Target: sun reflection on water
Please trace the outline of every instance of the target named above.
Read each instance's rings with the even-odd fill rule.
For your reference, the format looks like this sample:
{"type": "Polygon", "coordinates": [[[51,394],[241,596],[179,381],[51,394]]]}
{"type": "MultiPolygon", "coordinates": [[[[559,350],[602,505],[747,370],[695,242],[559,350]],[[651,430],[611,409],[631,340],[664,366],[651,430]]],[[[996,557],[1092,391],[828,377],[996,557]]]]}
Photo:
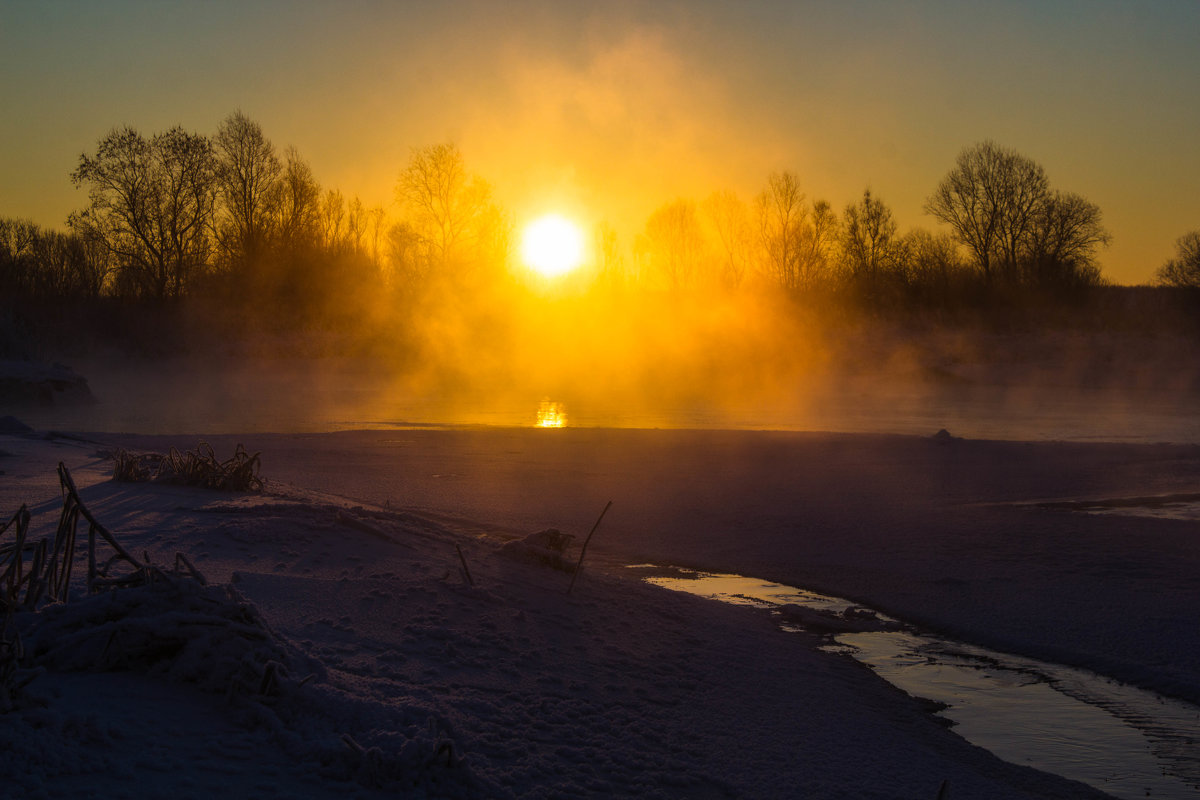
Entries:
{"type": "Polygon", "coordinates": [[[535,427],[546,428],[561,428],[567,426],[567,417],[565,405],[561,402],[545,399],[540,402],[536,419],[535,427]]]}

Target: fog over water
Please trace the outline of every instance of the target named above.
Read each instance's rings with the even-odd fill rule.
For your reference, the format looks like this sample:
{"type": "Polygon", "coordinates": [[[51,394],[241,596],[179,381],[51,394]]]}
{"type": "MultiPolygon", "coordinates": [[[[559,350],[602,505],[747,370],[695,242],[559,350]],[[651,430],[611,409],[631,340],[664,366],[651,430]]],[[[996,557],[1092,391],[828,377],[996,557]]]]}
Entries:
{"type": "Polygon", "coordinates": [[[790,391],[743,396],[707,396],[701,391],[651,399],[601,385],[592,390],[519,387],[506,390],[435,390],[387,375],[379,366],[367,362],[276,360],[221,367],[180,361],[153,364],[84,362],[76,370],[89,380],[96,404],[22,409],[19,416],[37,429],[150,433],[289,433],[417,426],[470,426],[535,427],[548,406],[556,410],[558,424],[574,427],[794,430],[931,435],[943,428],[955,436],[979,439],[1200,443],[1200,419],[1191,392],[1124,391],[1110,386],[1003,386],[995,383],[937,382],[905,376],[847,375],[797,382],[790,391]]]}

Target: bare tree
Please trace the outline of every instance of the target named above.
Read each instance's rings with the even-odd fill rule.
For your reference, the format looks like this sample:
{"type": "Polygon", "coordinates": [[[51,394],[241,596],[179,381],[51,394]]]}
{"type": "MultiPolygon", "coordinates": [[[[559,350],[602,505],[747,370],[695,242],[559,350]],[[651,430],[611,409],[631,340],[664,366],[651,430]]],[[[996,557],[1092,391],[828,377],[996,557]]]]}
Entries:
{"type": "Polygon", "coordinates": [[[367,236],[369,244],[369,258],[377,269],[382,269],[383,259],[383,243],[386,232],[384,225],[386,221],[386,215],[383,207],[375,206],[366,211],[367,236]]]}
{"type": "Polygon", "coordinates": [[[211,244],[210,235],[215,193],[215,164],[212,145],[206,137],[175,127],[148,140],[130,126],[112,131],[100,141],[95,156],[81,155],[79,165],[70,177],[76,186],[88,188],[90,204],[86,210],[71,217],[70,224],[78,233],[103,241],[123,273],[122,285],[139,293],[161,298],[184,295],[193,277],[208,265],[211,244]]]}
{"type": "Polygon", "coordinates": [[[802,277],[800,256],[806,223],[807,210],[804,204],[805,194],[800,190],[799,181],[793,173],[785,171],[769,175],[767,188],[758,195],[757,204],[760,240],[764,249],[768,270],[786,290],[794,290],[802,286],[802,277]]]}
{"type": "Polygon", "coordinates": [[[598,259],[598,280],[611,288],[623,287],[626,281],[625,265],[618,246],[618,235],[612,225],[606,221],[598,224],[594,232],[595,247],[598,259]]]}
{"type": "Polygon", "coordinates": [[[347,249],[348,244],[347,213],[345,200],[341,191],[337,189],[329,189],[325,193],[320,210],[321,237],[324,248],[333,253],[340,253],[347,249]]]}
{"type": "Polygon", "coordinates": [[[398,222],[389,227],[387,234],[385,267],[385,281],[394,288],[415,289],[423,285],[429,277],[428,271],[429,263],[422,251],[421,237],[409,222],[398,222]]]}
{"type": "Polygon", "coordinates": [[[269,204],[274,214],[272,226],[279,245],[286,250],[295,251],[315,244],[319,236],[321,212],[321,187],[314,178],[311,169],[294,148],[289,148],[286,153],[282,173],[275,185],[275,196],[269,204]]]}
{"type": "Polygon", "coordinates": [[[468,173],[461,153],[454,144],[444,143],[413,150],[409,163],[398,176],[396,195],[411,228],[420,238],[427,258],[439,270],[462,271],[478,261],[495,257],[497,251],[507,251],[508,234],[505,218],[492,201],[492,189],[487,182],[468,173]]]}
{"type": "Polygon", "coordinates": [[[348,249],[357,254],[365,254],[367,250],[367,242],[369,221],[367,211],[359,197],[355,196],[347,205],[346,226],[346,240],[348,249]]]}
{"type": "Polygon", "coordinates": [[[511,217],[496,204],[490,201],[491,189],[487,183],[480,181],[487,189],[487,201],[475,217],[474,232],[471,251],[476,262],[495,268],[504,266],[508,263],[513,250],[514,228],[511,217]]]}
{"type": "Polygon", "coordinates": [[[1034,211],[1023,245],[1022,259],[1026,272],[1025,280],[1031,286],[1065,289],[1094,285],[1101,281],[1099,267],[1096,261],[1097,250],[1111,242],[1111,237],[1103,225],[1099,207],[1078,195],[1055,192],[1047,195],[1034,211]]]}
{"type": "Polygon", "coordinates": [[[920,292],[944,302],[949,300],[952,283],[957,275],[969,269],[961,254],[959,242],[950,234],[944,232],[936,234],[920,228],[909,231],[903,238],[903,250],[907,263],[907,270],[911,284],[920,292]]]}
{"type": "Polygon", "coordinates": [[[40,230],[36,224],[28,220],[4,218],[0,220],[0,290],[10,297],[15,296],[30,290],[35,270],[35,247],[40,230]]]}
{"type": "Polygon", "coordinates": [[[645,234],[651,268],[664,278],[666,285],[672,289],[686,288],[691,284],[704,254],[705,243],[695,203],[685,199],[678,199],[660,207],[647,220],[645,234]]]}
{"type": "Polygon", "coordinates": [[[845,266],[851,277],[872,281],[882,273],[894,269],[899,263],[899,241],[896,235],[897,226],[890,208],[867,189],[858,203],[848,205],[844,213],[841,239],[845,266]]]}
{"type": "Polygon", "coordinates": [[[33,289],[36,294],[45,297],[65,298],[82,294],[76,278],[81,271],[84,255],[80,244],[82,238],[55,231],[44,231],[39,234],[34,244],[36,269],[33,289]]]}
{"type": "Polygon", "coordinates": [[[74,236],[82,255],[82,260],[78,266],[77,282],[84,295],[90,297],[98,297],[104,292],[110,281],[114,268],[112,255],[105,243],[92,233],[85,232],[74,236]]]}
{"type": "Polygon", "coordinates": [[[811,288],[828,272],[831,255],[838,238],[839,230],[839,223],[836,215],[827,201],[820,200],[813,202],[809,224],[804,227],[798,264],[800,288],[811,288]]]}
{"type": "Polygon", "coordinates": [[[806,198],[795,175],[787,171],[769,176],[767,188],[756,197],[758,241],[766,273],[788,291],[811,289],[826,275],[832,250],[837,238],[837,217],[827,202],[822,200],[806,205],[806,198]]]}
{"type": "Polygon", "coordinates": [[[265,246],[276,218],[275,205],[280,197],[279,184],[284,168],[272,144],[263,134],[261,127],[238,110],[225,119],[214,138],[217,185],[220,199],[217,215],[217,238],[224,256],[229,262],[243,262],[254,257],[265,246]]]}
{"type": "Polygon", "coordinates": [[[993,281],[1002,270],[1007,277],[1015,277],[1021,251],[1037,211],[1047,196],[1048,184],[1042,167],[1028,159],[989,140],[961,151],[954,167],[926,201],[925,211],[951,226],[956,237],[969,249],[986,280],[993,281]]]}
{"type": "Polygon", "coordinates": [[[1175,257],[1167,260],[1156,273],[1155,280],[1158,285],[1200,289],[1200,229],[1185,234],[1175,242],[1176,252],[1175,257]]]}
{"type": "Polygon", "coordinates": [[[733,191],[723,190],[712,193],[703,203],[704,215],[715,232],[722,251],[721,283],[728,288],[734,289],[741,285],[752,263],[754,238],[749,211],[745,203],[733,191]]]}

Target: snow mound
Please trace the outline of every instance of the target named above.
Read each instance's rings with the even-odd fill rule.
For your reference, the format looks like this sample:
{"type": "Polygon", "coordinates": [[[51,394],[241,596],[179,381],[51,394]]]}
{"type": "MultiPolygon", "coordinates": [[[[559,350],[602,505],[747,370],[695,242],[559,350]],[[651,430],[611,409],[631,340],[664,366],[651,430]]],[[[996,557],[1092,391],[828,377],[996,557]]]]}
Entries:
{"type": "Polygon", "coordinates": [[[241,598],[232,586],[203,586],[191,580],[169,579],[123,590],[93,595],[67,603],[51,604],[32,616],[25,638],[27,651],[36,664],[57,671],[135,670],[167,676],[173,680],[193,684],[202,690],[232,696],[276,693],[286,665],[295,661],[265,625],[255,607],[241,598]]]}
{"type": "Polygon", "coordinates": [[[96,402],[87,381],[68,367],[57,363],[49,365],[30,361],[0,360],[0,402],[15,405],[44,407],[67,404],[83,404],[96,402]]]}
{"type": "Polygon", "coordinates": [[[564,534],[557,529],[550,528],[530,534],[521,539],[507,542],[501,547],[501,551],[505,556],[530,563],[539,564],[566,572],[575,572],[576,564],[566,558],[566,551],[574,537],[570,534],[564,534]]]}
{"type": "MultiPolygon", "coordinates": [[[[35,674],[128,671],[190,686],[211,695],[223,696],[226,705],[240,714],[242,727],[266,730],[297,762],[312,764],[323,777],[354,782],[373,790],[417,789],[441,797],[474,797],[479,786],[442,720],[414,711],[425,723],[401,726],[379,719],[378,711],[361,709],[361,701],[332,686],[320,684],[328,674],[318,661],[302,655],[268,627],[257,608],[230,585],[204,585],[189,579],[167,578],[150,584],[87,596],[18,615],[25,655],[35,674]]],[[[13,723],[31,714],[35,728],[40,714],[27,703],[18,705],[21,712],[8,717],[13,723]]],[[[403,708],[393,712],[403,718],[403,708]]]]}
{"type": "Polygon", "coordinates": [[[946,428],[941,428],[934,434],[930,438],[934,441],[940,444],[947,444],[953,442],[961,441],[963,437],[954,436],[946,428]]]}

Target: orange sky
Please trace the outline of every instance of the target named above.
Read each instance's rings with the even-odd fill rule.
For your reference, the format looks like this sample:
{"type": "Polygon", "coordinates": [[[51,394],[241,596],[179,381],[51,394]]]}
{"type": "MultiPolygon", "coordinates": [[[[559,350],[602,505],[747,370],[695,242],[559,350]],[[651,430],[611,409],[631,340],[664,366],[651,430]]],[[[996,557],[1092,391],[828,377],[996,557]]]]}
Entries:
{"type": "Polygon", "coordinates": [[[67,179],[79,156],[115,125],[131,124],[148,134],[176,124],[209,133],[234,109],[244,110],[280,148],[294,143],[322,183],[374,205],[390,204],[396,176],[412,148],[448,140],[458,143],[471,169],[494,183],[499,199],[519,220],[550,210],[616,225],[626,241],[662,202],[730,187],[749,199],[773,170],[794,170],[809,193],[841,208],[868,187],[892,207],[902,229],[934,226],[921,204],[963,147],[989,137],[1042,163],[1055,188],[1080,193],[1100,206],[1115,242],[1100,258],[1108,278],[1123,283],[1147,282],[1183,232],[1200,227],[1200,111],[1194,83],[1200,64],[1193,38],[1200,25],[1200,3],[1016,2],[990,5],[954,2],[665,2],[557,3],[223,2],[165,3],[0,3],[0,99],[0,213],[58,227],[85,199],[67,179]]]}

